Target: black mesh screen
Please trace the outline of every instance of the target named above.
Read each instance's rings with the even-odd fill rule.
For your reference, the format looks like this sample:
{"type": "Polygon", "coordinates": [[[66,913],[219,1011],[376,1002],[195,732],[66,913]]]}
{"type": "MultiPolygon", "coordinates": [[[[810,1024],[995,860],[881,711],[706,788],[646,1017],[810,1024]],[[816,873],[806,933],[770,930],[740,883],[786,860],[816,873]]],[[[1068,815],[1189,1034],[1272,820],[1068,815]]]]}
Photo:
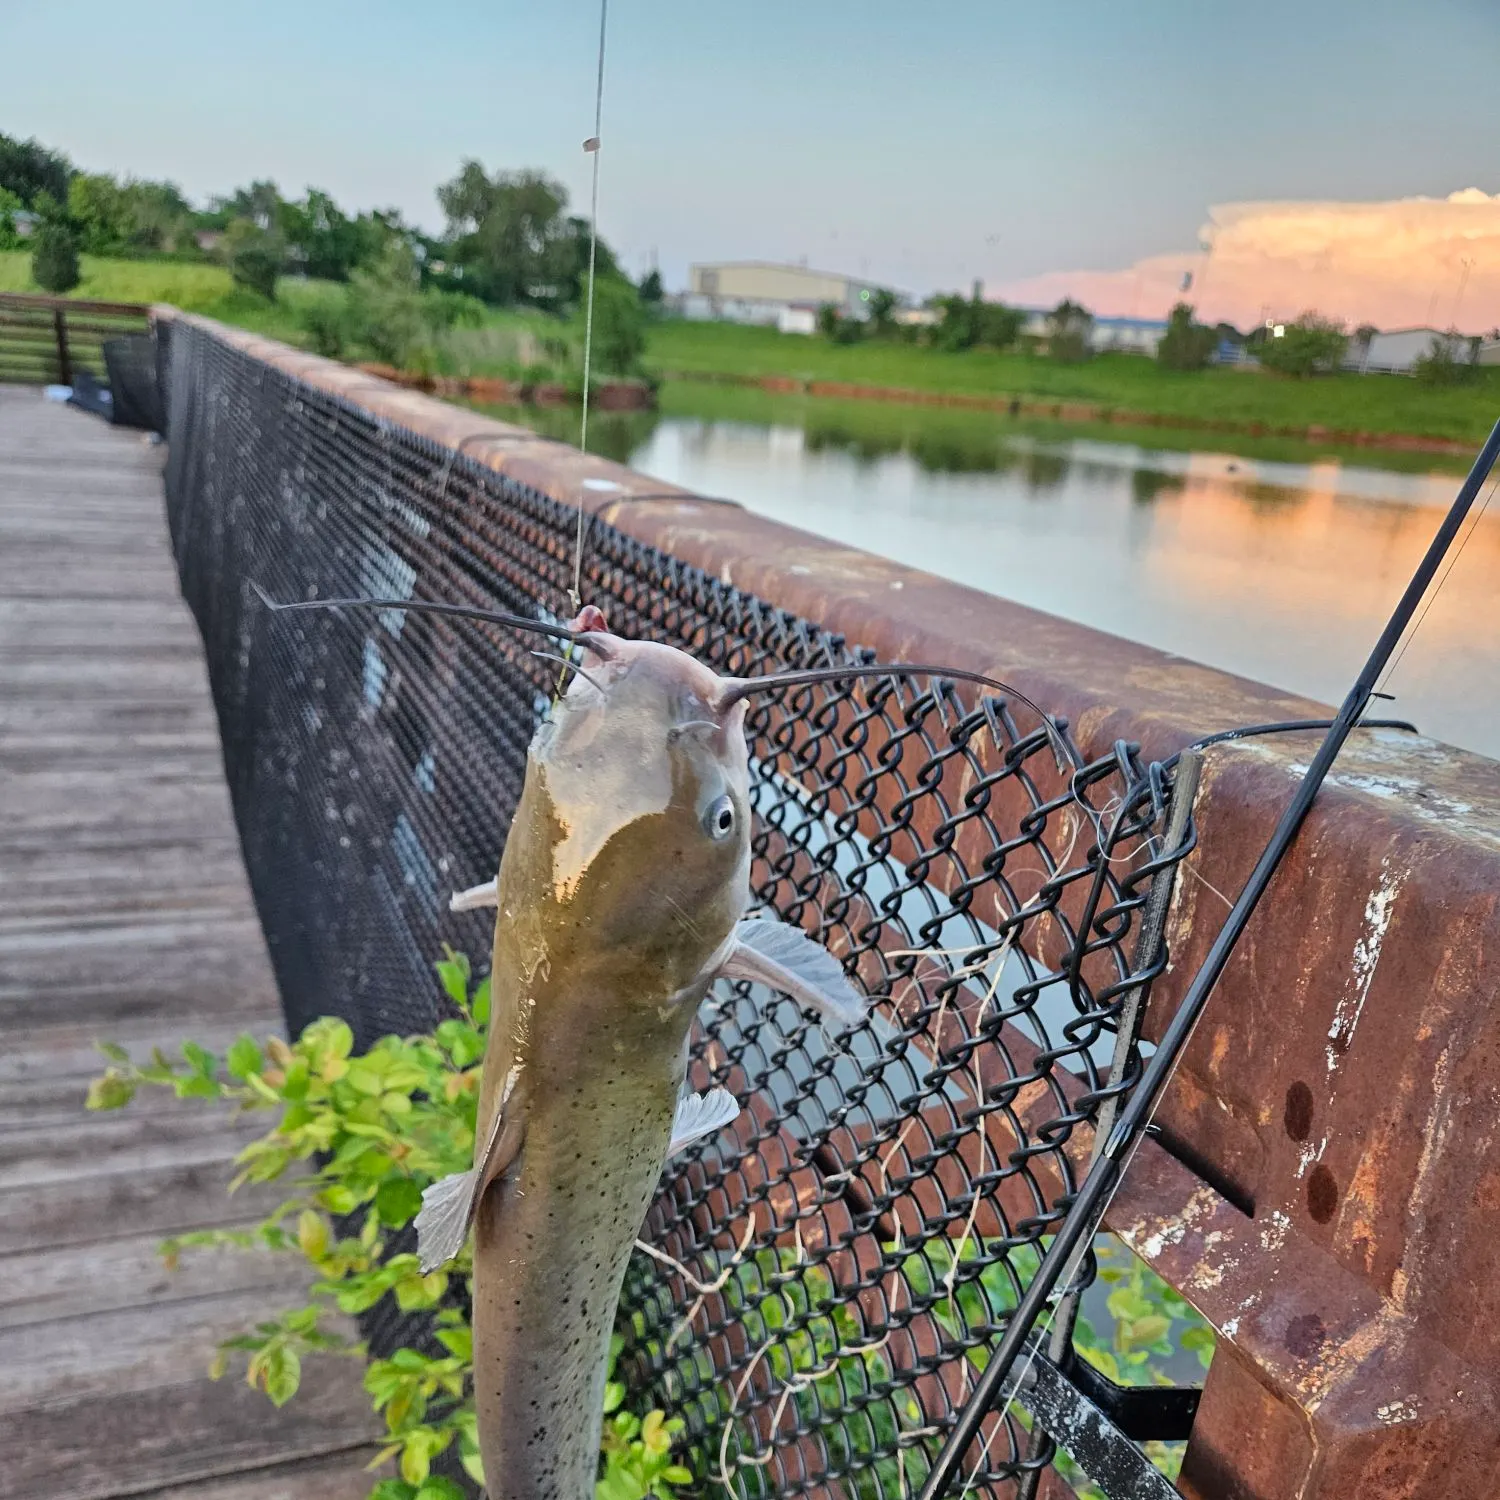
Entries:
{"type": "MultiPolygon", "coordinates": [[[[898,1497],[913,1494],[1076,1184],[1066,1146],[1105,1096],[1117,1014],[1166,959],[1137,949],[1138,914],[1157,871],[1169,783],[1124,743],[1075,769],[1023,706],[922,680],[798,688],[750,703],[756,901],[823,940],[878,1001],[868,1024],[836,1045],[788,999],[723,985],[706,1003],[694,1041],[693,1084],[730,1087],[745,1108],[731,1132],[673,1162],[642,1235],[658,1253],[636,1255],[624,1298],[635,1372],[652,1397],[688,1421],[692,1462],[713,1493],[898,1497]]],[[[277,596],[406,595],[565,615],[575,512],[476,463],[263,366],[197,326],[168,328],[169,517],[185,593],[202,627],[248,869],[292,1028],[328,1012],[348,1018],[360,1043],[433,1026],[441,1004],[430,966],[447,942],[487,966],[491,918],[447,912],[449,891],[492,877],[556,670],[503,633],[431,617],[311,614],[271,621],[248,590],[252,579],[277,596]]],[[[669,641],[737,674],[868,659],[859,647],[597,523],[590,531],[583,590],[617,632],[669,641]]],[[[964,1462],[977,1490],[1009,1494],[1019,1465],[1046,1463],[1018,1406],[964,1462]]],[[[414,1332],[383,1314],[372,1329],[377,1350],[414,1332]]],[[[1135,1048],[1115,1091],[1134,1080],[1135,1048]]]]}

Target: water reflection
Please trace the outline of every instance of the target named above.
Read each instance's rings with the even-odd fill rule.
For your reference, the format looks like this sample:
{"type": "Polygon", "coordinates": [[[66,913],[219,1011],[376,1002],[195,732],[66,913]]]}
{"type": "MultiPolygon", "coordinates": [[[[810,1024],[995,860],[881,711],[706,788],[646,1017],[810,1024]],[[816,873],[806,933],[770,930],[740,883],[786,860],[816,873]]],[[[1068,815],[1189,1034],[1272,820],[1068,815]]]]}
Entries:
{"type": "MultiPolygon", "coordinates": [[[[1326,701],[1339,701],[1437,525],[1457,482],[1433,467],[1378,469],[1331,460],[1176,451],[1028,428],[1004,416],[881,406],[851,414],[854,403],[791,401],[768,411],[759,393],[713,392],[707,414],[691,415],[693,400],[668,388],[667,413],[636,443],[631,465],[671,482],[735,499],[769,516],[1098,628],[1326,701]],[[728,414],[744,398],[751,415],[773,420],[740,420],[728,414]]],[[[1437,737],[1500,756],[1500,599],[1491,583],[1500,569],[1500,521],[1483,518],[1390,685],[1400,711],[1437,737]]]]}

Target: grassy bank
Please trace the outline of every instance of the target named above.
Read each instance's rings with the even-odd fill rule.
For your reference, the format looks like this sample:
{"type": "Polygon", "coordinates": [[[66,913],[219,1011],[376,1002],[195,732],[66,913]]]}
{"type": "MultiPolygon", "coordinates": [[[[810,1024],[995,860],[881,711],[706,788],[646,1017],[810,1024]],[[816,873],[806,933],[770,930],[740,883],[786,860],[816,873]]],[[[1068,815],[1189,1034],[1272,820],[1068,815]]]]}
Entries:
{"type": "Polygon", "coordinates": [[[1133,444],[1148,452],[1176,453],[1211,452],[1268,462],[1310,465],[1329,462],[1415,474],[1466,472],[1469,460],[1463,456],[1352,447],[1330,442],[1212,433],[1183,428],[1075,422],[940,407],[771,393],[753,388],[684,381],[665,381],[659,395],[660,416],[797,428],[806,433],[809,447],[837,449],[872,459],[904,451],[931,472],[991,472],[1004,467],[1018,441],[1051,444],[1072,439],[1110,444],[1133,444]]]}
{"type": "MultiPolygon", "coordinates": [[[[314,348],[316,341],[307,324],[317,311],[334,312],[348,308],[349,288],[341,283],[286,277],[279,281],[274,302],[234,285],[226,269],[213,264],[157,260],[137,261],[86,256],[80,257],[81,283],[68,295],[80,299],[147,303],[162,302],[304,348],[314,348]]],[[[514,378],[528,370],[567,380],[571,359],[543,349],[543,341],[570,341],[570,325],[541,313],[486,308],[479,325],[453,329],[434,352],[430,374],[514,378]]],[[[38,292],[27,252],[0,252],[0,292],[38,292]]],[[[379,355],[356,345],[346,351],[345,358],[371,358],[379,355]]]]}
{"type": "MultiPolygon", "coordinates": [[[[1113,441],[1140,441],[1146,446],[1244,448],[1247,443],[1291,441],[1285,434],[1320,427],[1330,433],[1402,434],[1478,446],[1500,409],[1500,367],[1481,369],[1472,384],[1437,389],[1403,377],[1343,374],[1300,381],[1242,368],[1171,372],[1140,356],[1104,355],[1079,365],[1063,365],[1030,353],[952,352],[886,341],[847,345],[760,328],[669,320],[651,326],[646,364],[661,374],[826,381],[950,396],[1090,405],[1113,441]],[[1143,423],[1137,433],[1113,416],[1121,412],[1180,426],[1177,432],[1143,423]],[[1236,431],[1204,431],[1221,423],[1236,431]]],[[[84,256],[78,298],[168,303],[304,347],[314,347],[307,320],[319,310],[344,306],[349,289],[337,283],[283,278],[274,303],[234,286],[223,267],[185,262],[116,260],[84,256]]],[[[543,313],[486,309],[480,326],[452,330],[431,373],[512,378],[545,364],[564,381],[577,362],[576,327],[543,313]]],[[[26,252],[0,252],[0,291],[36,291],[26,252]]],[[[1317,435],[1311,449],[1385,466],[1390,459],[1317,435]]]]}
{"type": "Polygon", "coordinates": [[[1035,398],[1133,412],[1187,424],[1225,422],[1271,430],[1323,427],[1331,431],[1401,434],[1479,444],[1500,412],[1500,368],[1482,368],[1471,385],[1431,389],[1410,378],[1348,374],[1293,380],[1250,369],[1215,368],[1194,372],[1171,372],[1138,355],[1106,354],[1079,365],[1060,364],[1038,355],[973,350],[957,353],[885,341],[841,346],[819,338],[727,324],[670,321],[654,328],[647,361],[660,373],[832,381],[949,395],[1035,398]]]}

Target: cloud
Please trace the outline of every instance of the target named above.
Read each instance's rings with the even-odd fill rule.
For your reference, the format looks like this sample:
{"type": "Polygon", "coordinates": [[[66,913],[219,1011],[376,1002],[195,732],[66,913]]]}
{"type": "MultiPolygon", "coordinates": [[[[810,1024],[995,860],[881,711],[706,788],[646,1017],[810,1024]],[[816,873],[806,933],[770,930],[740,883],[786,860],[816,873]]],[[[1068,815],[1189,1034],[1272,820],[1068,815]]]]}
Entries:
{"type": "Polygon", "coordinates": [[[1471,187],[1442,199],[1419,197],[1383,202],[1258,202],[1214,206],[1199,236],[1208,249],[1149,257],[1124,270],[1058,272],[986,287],[987,294],[1025,305],[1050,305],[1070,295],[1101,315],[1162,317],[1180,297],[1183,274],[1192,271],[1194,282],[1186,298],[1196,304],[1200,317],[1248,327],[1269,317],[1283,320],[1311,307],[1354,326],[1367,322],[1383,328],[1458,325],[1467,332],[1486,332],[1500,324],[1500,198],[1471,187]]]}

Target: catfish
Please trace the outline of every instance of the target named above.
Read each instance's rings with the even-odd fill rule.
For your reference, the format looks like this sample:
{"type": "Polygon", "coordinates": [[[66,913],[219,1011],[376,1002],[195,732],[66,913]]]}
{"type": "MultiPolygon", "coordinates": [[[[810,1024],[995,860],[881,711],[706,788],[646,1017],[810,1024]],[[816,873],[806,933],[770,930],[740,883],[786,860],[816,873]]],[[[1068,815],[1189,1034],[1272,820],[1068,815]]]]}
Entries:
{"type": "Polygon", "coordinates": [[[831,954],[793,926],[748,917],[750,854],[745,700],[755,692],[864,678],[950,678],[999,690],[1036,712],[1062,772],[1076,777],[1084,764],[1055,721],[1023,692],[977,671],[924,664],[875,662],[784,671],[753,678],[723,677],[674,646],[615,637],[592,605],[569,626],[473,606],[412,599],[343,598],[279,603],[251,585],[271,611],[358,608],[420,612],[492,624],[571,643],[583,659],[556,658],[574,675],[529,746],[523,790],[495,879],[454,896],[453,909],[495,906],[490,1029],[482,1071],[473,1167],[427,1187],[416,1222],[419,1260],[428,1272],[456,1256],[473,1228],[474,1375],[479,1437],[489,1500],[590,1500],[595,1488],[609,1343],[627,1263],[667,1157],[733,1122],[739,1105],[725,1089],[684,1095],[689,1031],[701,1000],[719,978],[748,980],[785,993],[837,1028],[860,1024],[869,1005],[831,954]]]}
{"type": "Polygon", "coordinates": [[[668,1155],[732,1121],[739,1107],[727,1090],[683,1096],[689,1031],[703,997],[717,978],[752,979],[786,992],[840,1027],[861,1022],[867,1005],[834,958],[794,926],[744,917],[750,902],[750,820],[744,698],[725,704],[727,680],[675,647],[599,634],[528,751],[524,786],[495,881],[454,898],[458,908],[495,903],[490,1030],[483,1065],[473,1168],[428,1187],[416,1225],[424,1271],[454,1256],[472,1224],[474,1377],[481,1451],[490,1500],[590,1500],[596,1479],[609,1345],[626,1266],[668,1155]]]}

